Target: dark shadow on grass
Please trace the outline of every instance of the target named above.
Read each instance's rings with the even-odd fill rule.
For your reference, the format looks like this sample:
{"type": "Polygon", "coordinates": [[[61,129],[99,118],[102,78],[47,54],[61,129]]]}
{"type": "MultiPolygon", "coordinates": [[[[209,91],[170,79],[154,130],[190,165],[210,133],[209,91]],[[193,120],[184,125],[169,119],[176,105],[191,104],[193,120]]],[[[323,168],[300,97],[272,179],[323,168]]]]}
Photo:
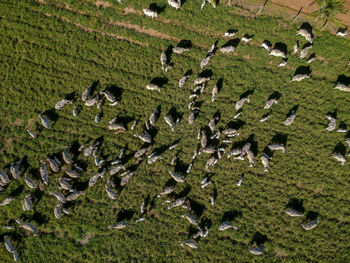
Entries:
{"type": "Polygon", "coordinates": [[[253,94],[254,93],[254,89],[250,89],[252,90],[248,90],[243,93],[240,95],[240,99],[247,98],[248,96],[253,94]]]}
{"type": "Polygon", "coordinates": [[[316,57],[316,55],[317,54],[313,53],[309,56],[308,60],[312,59],[316,57]]]}
{"type": "Polygon", "coordinates": [[[43,113],[43,115],[46,115],[50,121],[56,122],[58,120],[59,116],[56,111],[55,109],[50,109],[52,110],[48,110],[43,113]]]}
{"type": "Polygon", "coordinates": [[[275,42],[274,49],[276,49],[282,52],[286,55],[287,55],[287,50],[288,52],[287,48],[287,45],[281,42],[277,42],[276,44],[275,42]]]}
{"type": "Polygon", "coordinates": [[[237,217],[241,217],[242,216],[242,212],[237,210],[233,210],[235,209],[228,211],[224,213],[222,217],[221,222],[230,221],[234,221],[237,217]]]}
{"type": "Polygon", "coordinates": [[[268,40],[264,40],[263,43],[265,43],[270,49],[272,47],[272,43],[268,40]]]}
{"type": "Polygon", "coordinates": [[[218,40],[216,40],[213,45],[214,47],[212,51],[213,52],[208,52],[206,57],[207,57],[216,53],[217,49],[218,40]]]}
{"type": "Polygon", "coordinates": [[[175,195],[176,200],[177,199],[182,198],[188,195],[191,190],[191,186],[187,185],[182,191],[175,195]]]}
{"type": "Polygon", "coordinates": [[[216,188],[215,183],[212,184],[214,185],[213,192],[213,196],[212,196],[214,200],[215,201],[218,195],[217,186],[216,188]]]}
{"type": "Polygon", "coordinates": [[[166,7],[167,6],[163,4],[159,5],[155,3],[151,3],[149,6],[149,9],[153,10],[151,11],[155,11],[159,14],[158,15],[164,11],[166,7]]]}
{"type": "MultiPolygon", "coordinates": [[[[188,234],[187,239],[192,239],[192,236],[198,232],[198,228],[195,226],[191,224],[190,226],[189,224],[188,230],[188,234]]],[[[186,220],[185,218],[184,220],[186,220]]]]}
{"type": "MultiPolygon", "coordinates": [[[[3,244],[4,240],[4,236],[6,235],[8,236],[10,241],[12,244],[16,243],[23,244],[23,238],[26,238],[24,234],[20,234],[16,232],[12,231],[14,230],[10,230],[5,232],[1,234],[0,235],[0,240],[3,244]]],[[[19,250],[17,249],[15,248],[15,250],[19,250]]]]}
{"type": "Polygon", "coordinates": [[[249,39],[249,38],[253,38],[254,36],[254,34],[244,34],[244,36],[242,37],[249,39]]]}
{"type": "Polygon", "coordinates": [[[307,212],[307,213],[305,217],[305,221],[310,221],[316,219],[319,215],[319,213],[314,211],[311,211],[307,212]]]}
{"type": "Polygon", "coordinates": [[[226,32],[230,34],[234,33],[235,34],[239,31],[236,29],[228,29],[226,32]]]}
{"type": "Polygon", "coordinates": [[[254,138],[255,135],[254,134],[250,135],[253,137],[248,137],[248,139],[244,139],[233,143],[232,146],[231,150],[236,149],[241,149],[245,144],[249,142],[250,143],[251,143],[251,139],[254,138]]]}
{"type": "Polygon", "coordinates": [[[126,220],[131,220],[131,219],[135,213],[135,211],[130,209],[122,209],[117,215],[117,220],[118,222],[126,220]]]}
{"type": "Polygon", "coordinates": [[[159,85],[157,86],[162,87],[164,85],[168,83],[168,79],[164,77],[156,77],[152,79],[150,83],[152,84],[159,85]]]}
{"type": "Polygon", "coordinates": [[[192,44],[191,40],[188,40],[184,39],[182,40],[178,43],[177,47],[187,48],[191,48],[192,46],[192,44]]]}
{"type": "Polygon", "coordinates": [[[203,213],[206,208],[205,205],[201,204],[198,202],[192,199],[190,199],[190,203],[191,209],[196,216],[197,218],[201,217],[203,213]]]}
{"type": "Polygon", "coordinates": [[[255,243],[259,246],[263,244],[268,240],[267,236],[262,234],[259,232],[255,232],[255,233],[252,239],[249,244],[249,245],[253,245],[255,243]]]}
{"type": "Polygon", "coordinates": [[[281,98],[282,94],[279,92],[276,91],[274,92],[269,96],[268,100],[272,99],[276,99],[277,100],[281,98]]]}
{"type": "Polygon", "coordinates": [[[85,191],[89,186],[88,187],[89,181],[89,180],[85,181],[72,181],[71,185],[73,189],[75,189],[79,191],[85,191]]]}
{"type": "Polygon", "coordinates": [[[247,123],[241,120],[236,120],[234,121],[230,121],[227,125],[228,128],[232,128],[237,130],[243,127],[243,126],[247,123]]]}
{"type": "Polygon", "coordinates": [[[326,112],[328,113],[325,115],[328,115],[334,118],[337,118],[337,109],[336,109],[333,111],[326,112]]]}
{"type": "Polygon", "coordinates": [[[167,187],[175,187],[176,183],[176,181],[175,180],[171,178],[171,179],[168,180],[165,184],[164,188],[167,187]]]}
{"type": "Polygon", "coordinates": [[[251,144],[250,150],[254,153],[255,157],[258,153],[258,144],[256,140],[255,139],[255,134],[252,134],[248,137],[247,142],[250,142],[251,144]]]}
{"type": "Polygon", "coordinates": [[[192,69],[189,69],[189,71],[188,69],[184,75],[185,76],[191,76],[193,73],[192,69]]]}
{"type": "Polygon", "coordinates": [[[44,194],[43,190],[42,192],[38,187],[37,190],[36,188],[32,194],[33,207],[37,207],[36,206],[41,200],[44,194]]]}
{"type": "MultiPolygon", "coordinates": [[[[49,218],[43,214],[37,211],[33,213],[35,214],[30,215],[28,214],[23,214],[21,215],[21,219],[25,222],[29,222],[33,221],[37,223],[36,224],[40,226],[40,225],[47,224],[49,222],[49,218]]],[[[52,208],[52,212],[53,210],[55,208],[52,208]]]]}
{"type": "Polygon", "coordinates": [[[212,70],[208,69],[204,70],[199,74],[199,77],[210,77],[211,78],[213,74],[212,70]]]}
{"type": "Polygon", "coordinates": [[[338,127],[340,128],[338,129],[342,129],[346,130],[347,128],[347,126],[345,122],[342,121],[340,122],[338,127]]]}
{"type": "Polygon", "coordinates": [[[216,84],[218,88],[218,92],[220,92],[222,90],[223,84],[223,79],[225,78],[222,77],[218,79],[217,84],[216,84]]]}
{"type": "Polygon", "coordinates": [[[295,210],[303,213],[305,209],[304,210],[303,204],[303,200],[296,198],[291,198],[288,203],[286,207],[286,209],[289,208],[291,208],[295,210]]]}
{"type": "Polygon", "coordinates": [[[209,229],[212,225],[212,220],[208,218],[205,216],[203,216],[200,220],[200,225],[203,229],[205,226],[209,229]]]}
{"type": "Polygon", "coordinates": [[[294,76],[300,74],[304,74],[308,75],[312,73],[311,72],[310,66],[299,66],[296,70],[294,76]]]}
{"type": "Polygon", "coordinates": [[[72,101],[76,101],[78,99],[78,95],[77,92],[72,92],[68,94],[65,96],[65,99],[72,101]]]}
{"type": "Polygon", "coordinates": [[[346,146],[342,143],[340,142],[334,147],[333,152],[334,153],[339,153],[343,155],[345,155],[346,151],[346,146]]]}
{"type": "Polygon", "coordinates": [[[114,84],[111,84],[107,85],[106,91],[110,92],[111,94],[115,96],[116,100],[120,101],[122,97],[123,92],[124,92],[123,88],[121,88],[114,84]]]}
{"type": "Polygon", "coordinates": [[[231,39],[226,42],[222,47],[232,46],[236,48],[239,44],[240,43],[240,39],[238,38],[234,38],[236,39],[231,39]]]}
{"type": "Polygon", "coordinates": [[[350,77],[347,76],[343,74],[339,75],[336,82],[342,84],[343,84],[347,86],[350,84],[350,77]]]}
{"type": "Polygon", "coordinates": [[[22,193],[24,189],[24,185],[21,185],[19,186],[10,193],[9,192],[9,196],[14,197],[16,197],[22,193]]]}
{"type": "Polygon", "coordinates": [[[183,113],[178,111],[174,105],[170,110],[169,109],[168,115],[170,115],[173,119],[175,123],[177,119],[180,119],[181,121],[183,114],[183,113]]]}
{"type": "Polygon", "coordinates": [[[270,142],[270,144],[281,144],[285,146],[286,146],[287,142],[288,136],[287,134],[278,133],[276,134],[275,134],[272,138],[270,142]]]}
{"type": "Polygon", "coordinates": [[[174,45],[169,45],[167,49],[165,51],[166,56],[167,60],[166,59],[166,64],[170,64],[171,60],[171,57],[173,53],[173,51],[172,51],[174,47],[172,46],[174,45]]]}
{"type": "Polygon", "coordinates": [[[299,105],[295,105],[294,107],[290,109],[290,111],[286,114],[286,118],[288,118],[293,112],[297,112],[299,105]]]}

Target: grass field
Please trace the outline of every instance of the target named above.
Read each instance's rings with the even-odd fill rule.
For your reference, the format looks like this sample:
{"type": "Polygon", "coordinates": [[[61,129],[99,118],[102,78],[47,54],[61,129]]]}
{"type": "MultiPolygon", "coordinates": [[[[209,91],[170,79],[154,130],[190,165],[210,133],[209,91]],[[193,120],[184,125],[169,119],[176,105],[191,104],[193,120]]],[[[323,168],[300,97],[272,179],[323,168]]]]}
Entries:
{"type": "MultiPolygon", "coordinates": [[[[303,44],[306,40],[294,34],[303,21],[298,21],[294,24],[280,16],[265,15],[257,16],[245,10],[227,6],[225,0],[214,9],[208,3],[201,12],[200,2],[186,1],[179,11],[172,8],[164,1],[154,1],[162,11],[155,20],[142,15],[142,8],[150,6],[151,1],[81,1],[28,0],[18,1],[2,0],[0,4],[1,71],[0,98],[1,111],[0,118],[0,169],[9,173],[9,164],[24,157],[26,163],[21,170],[22,179],[12,182],[0,195],[0,201],[11,195],[16,197],[15,201],[0,209],[0,225],[15,225],[14,219],[18,218],[38,226],[39,236],[35,237],[17,226],[14,230],[0,229],[0,241],[7,234],[19,255],[20,262],[348,262],[350,258],[350,198],[349,163],[342,166],[330,156],[334,150],[343,149],[347,152],[344,141],[348,134],[324,131],[328,123],[325,115],[330,112],[337,113],[337,129],[341,122],[350,126],[349,94],[333,89],[338,77],[342,75],[350,77],[350,67],[345,67],[350,58],[349,39],[342,39],[328,33],[314,30],[316,36],[311,53],[316,53],[316,60],[310,66],[312,71],[311,78],[300,82],[290,82],[296,68],[308,65],[291,53],[295,40],[303,44]],[[84,196],[65,206],[72,212],[58,220],[54,217],[53,210],[58,201],[46,191],[30,190],[25,183],[23,174],[27,171],[38,183],[40,160],[50,155],[58,154],[68,145],[81,145],[88,140],[103,139],[99,154],[109,161],[117,159],[122,148],[128,156],[143,146],[130,129],[133,120],[141,120],[134,131],[141,134],[144,122],[159,105],[162,113],[156,125],[157,132],[152,149],[156,149],[180,139],[179,145],[173,150],[164,152],[163,159],[149,166],[144,160],[138,167],[132,157],[125,165],[137,168],[134,175],[122,190],[118,191],[118,199],[114,201],[107,196],[104,185],[108,178],[119,183],[120,175],[110,178],[109,174],[92,188],[86,188],[89,178],[97,172],[92,157],[74,156],[87,169],[79,180],[73,180],[73,187],[87,192],[84,196]],[[212,184],[202,190],[199,183],[206,174],[204,166],[209,156],[204,154],[198,156],[184,184],[177,184],[171,201],[185,194],[195,209],[191,212],[201,221],[211,224],[208,237],[197,240],[200,247],[196,250],[180,246],[195,230],[181,215],[187,212],[182,208],[168,209],[162,198],[155,198],[171,179],[168,173],[171,161],[176,154],[180,162],[179,167],[187,167],[198,144],[197,133],[218,111],[221,116],[217,128],[224,129],[231,122],[240,124],[240,136],[234,138],[233,143],[251,140],[256,157],[255,167],[248,167],[248,162],[222,158],[212,170],[212,184]],[[218,51],[205,69],[212,71],[212,77],[204,93],[198,100],[203,103],[198,117],[191,127],[187,120],[190,113],[187,107],[194,79],[202,72],[199,64],[216,40],[219,48],[228,41],[222,35],[230,28],[236,28],[239,39],[246,33],[255,35],[249,44],[240,43],[233,54],[227,55],[218,51]],[[98,89],[112,88],[121,94],[121,103],[114,107],[102,106],[103,115],[99,123],[94,123],[94,116],[100,111],[95,107],[83,107],[79,117],[72,117],[73,104],[58,111],[54,110],[55,103],[69,94],[76,98],[74,105],[83,105],[80,94],[94,81],[100,81],[98,89]],[[172,54],[173,69],[168,72],[161,71],[159,55],[171,45],[176,46],[183,38],[192,42],[191,50],[180,55],[172,54]],[[296,218],[288,217],[284,211],[291,202],[300,202],[308,215],[319,215],[319,224],[314,230],[306,231],[300,226],[308,221],[307,216],[296,218]],[[269,56],[267,52],[259,47],[266,38],[272,43],[281,42],[288,46],[288,65],[284,68],[278,68],[281,59],[269,56]],[[285,141],[286,153],[275,151],[269,172],[265,174],[260,158],[265,146],[281,138],[285,141]],[[108,121],[116,116],[128,121],[128,132],[116,134],[108,130],[108,121]],[[174,107],[184,117],[173,133],[163,117],[174,107]],[[247,90],[251,90],[250,103],[244,105],[242,115],[234,121],[235,103],[247,90]],[[160,93],[146,90],[145,86],[156,77],[165,78],[167,82],[160,93]],[[153,204],[144,222],[134,223],[140,216],[140,205],[148,196],[153,204]],[[35,209],[24,213],[20,201],[27,194],[32,194],[35,209]],[[273,92],[281,93],[280,102],[269,110],[262,109],[273,92]],[[265,255],[255,256],[248,251],[258,241],[264,241],[265,255]],[[211,104],[211,88],[223,77],[223,85],[216,101],[211,104]],[[293,124],[287,127],[282,124],[290,110],[297,106],[297,115],[293,124]],[[48,117],[54,126],[48,131],[39,123],[38,112],[48,117]],[[231,221],[239,230],[218,231],[218,226],[225,220],[231,221]],[[190,69],[194,72],[183,88],[178,89],[178,81],[190,69]],[[121,220],[130,222],[123,230],[111,230],[107,227],[121,220]],[[265,114],[270,112],[272,118],[263,124],[257,121],[265,114]],[[39,137],[33,140],[27,133],[26,128],[34,131],[39,137]],[[215,207],[211,206],[209,197],[217,193],[215,207]],[[239,188],[237,183],[243,173],[245,178],[239,188]]],[[[13,262],[13,257],[1,242],[0,262],[13,262]]],[[[48,190],[54,191],[61,173],[50,173],[48,190]]]]}

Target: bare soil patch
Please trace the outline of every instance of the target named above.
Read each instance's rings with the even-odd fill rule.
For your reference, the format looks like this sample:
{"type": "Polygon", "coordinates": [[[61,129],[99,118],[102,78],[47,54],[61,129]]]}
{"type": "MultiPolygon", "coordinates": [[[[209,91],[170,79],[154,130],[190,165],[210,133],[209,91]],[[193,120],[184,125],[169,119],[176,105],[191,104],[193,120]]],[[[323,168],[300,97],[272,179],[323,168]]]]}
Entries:
{"type": "Polygon", "coordinates": [[[84,246],[88,244],[89,240],[92,236],[90,233],[87,233],[84,238],[85,239],[79,240],[78,241],[79,243],[84,246]]]}
{"type": "Polygon", "coordinates": [[[99,0],[94,3],[95,6],[105,8],[113,6],[108,2],[99,0]]]}
{"type": "MultiPolygon", "coordinates": [[[[292,0],[294,1],[288,0],[271,0],[271,4],[283,7],[290,9],[290,12],[295,12],[295,16],[301,7],[303,7],[302,12],[304,14],[310,14],[313,12],[318,10],[318,5],[313,1],[315,0],[292,0]]],[[[345,25],[350,26],[350,1],[346,1],[345,6],[348,10],[346,14],[341,14],[337,15],[337,18],[345,25]]],[[[261,1],[262,3],[265,1],[261,1]]]]}
{"type": "Polygon", "coordinates": [[[134,14],[136,14],[140,16],[143,14],[141,11],[133,9],[132,7],[125,7],[124,10],[124,15],[131,14],[129,13],[134,14]]]}
{"type": "Polygon", "coordinates": [[[117,26],[124,27],[128,29],[131,29],[143,34],[146,34],[153,37],[157,37],[163,39],[170,40],[179,41],[182,39],[172,36],[162,33],[150,28],[145,28],[138,25],[132,24],[126,22],[114,21],[110,20],[108,24],[108,25],[113,26],[117,26]]]}
{"type": "Polygon", "coordinates": [[[277,249],[274,250],[274,251],[277,257],[282,258],[286,258],[288,255],[284,252],[277,249]]]}
{"type": "Polygon", "coordinates": [[[15,122],[14,120],[14,125],[17,126],[22,126],[22,120],[18,118],[16,118],[15,122]]]}

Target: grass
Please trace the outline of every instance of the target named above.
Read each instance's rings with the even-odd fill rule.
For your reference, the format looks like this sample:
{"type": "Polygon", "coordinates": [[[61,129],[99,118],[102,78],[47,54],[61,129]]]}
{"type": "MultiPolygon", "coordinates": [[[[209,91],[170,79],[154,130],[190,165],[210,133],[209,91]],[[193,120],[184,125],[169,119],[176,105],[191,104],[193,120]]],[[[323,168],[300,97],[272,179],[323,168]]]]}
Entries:
{"type": "MultiPolygon", "coordinates": [[[[8,172],[10,163],[26,157],[26,168],[21,170],[22,179],[12,182],[1,194],[1,200],[10,195],[16,195],[16,200],[9,205],[1,208],[0,219],[1,225],[13,224],[13,220],[18,217],[39,227],[39,237],[34,237],[17,227],[13,230],[0,229],[2,236],[8,234],[22,262],[253,262],[346,262],[349,258],[349,196],[348,163],[343,166],[330,158],[336,144],[344,142],[344,134],[326,132],[325,113],[337,111],[338,122],[350,123],[348,94],[332,89],[339,75],[350,75],[346,64],[350,55],[348,39],[341,39],[324,32],[315,31],[316,38],[310,54],[314,52],[317,58],[311,65],[312,78],[298,83],[289,82],[297,67],[307,64],[290,54],[295,40],[305,43],[304,39],[294,36],[301,23],[292,24],[281,17],[271,16],[242,16],[239,9],[221,4],[214,10],[209,4],[200,12],[198,2],[186,1],[180,11],[172,9],[163,2],[155,2],[165,9],[156,20],[149,19],[137,13],[124,14],[125,7],[140,11],[151,1],[123,2],[110,1],[111,7],[96,7],[93,1],[6,1],[0,2],[1,76],[0,101],[1,169],[8,172]],[[158,130],[153,150],[181,138],[178,148],[163,154],[164,160],[150,165],[142,162],[115,202],[109,199],[103,187],[108,176],[86,191],[86,195],[68,205],[71,214],[58,220],[54,218],[53,209],[58,201],[46,192],[32,191],[25,185],[23,176],[26,171],[38,182],[40,160],[46,156],[60,153],[66,146],[104,137],[100,153],[110,161],[115,160],[122,148],[127,147],[126,153],[131,154],[141,147],[141,142],[133,138],[130,121],[127,133],[115,135],[106,129],[108,121],[117,116],[144,121],[160,105],[161,116],[156,125],[158,130]],[[254,90],[250,103],[245,105],[240,119],[244,124],[234,142],[244,141],[249,138],[254,142],[257,154],[256,165],[250,169],[247,163],[224,158],[213,168],[212,184],[203,190],[198,185],[205,174],[204,165],[209,156],[201,155],[196,159],[185,185],[177,184],[172,200],[183,191],[199,209],[197,219],[212,222],[208,237],[200,239],[198,251],[179,246],[193,230],[180,215],[186,212],[181,208],[170,210],[156,196],[171,179],[167,172],[171,160],[176,154],[184,165],[190,164],[192,153],[197,147],[196,133],[219,111],[222,115],[217,128],[224,128],[235,116],[234,104],[246,90],[254,90]],[[193,126],[188,125],[188,104],[194,78],[201,72],[199,64],[212,44],[217,40],[219,48],[228,41],[221,37],[228,28],[237,28],[239,38],[245,33],[255,34],[253,40],[247,45],[240,43],[234,55],[216,54],[207,67],[213,72],[212,80],[199,100],[203,102],[200,113],[193,126]],[[84,108],[78,118],[72,116],[72,104],[59,111],[52,110],[57,101],[72,93],[76,96],[75,106],[81,104],[80,95],[85,88],[98,79],[101,89],[114,85],[122,92],[121,104],[113,108],[104,105],[101,123],[94,123],[94,116],[99,112],[96,107],[84,108]],[[301,226],[305,218],[289,218],[283,212],[292,199],[301,200],[306,212],[317,212],[321,223],[311,231],[304,231],[301,226]],[[263,150],[276,135],[287,137],[286,154],[275,152],[269,173],[264,173],[259,157],[263,150]],[[192,40],[193,46],[191,51],[182,55],[172,54],[173,69],[167,73],[161,70],[159,56],[169,45],[176,46],[180,39],[192,40]],[[273,43],[282,42],[288,46],[289,57],[287,68],[276,68],[281,60],[267,56],[266,52],[258,47],[265,38],[273,43]],[[265,123],[256,122],[266,111],[262,107],[273,92],[282,93],[280,103],[272,107],[270,120],[265,123]],[[173,107],[183,114],[183,119],[173,134],[162,118],[173,107]],[[137,224],[132,222],[139,217],[139,206],[148,195],[155,201],[147,220],[137,224]],[[155,77],[166,77],[168,81],[161,93],[146,91],[145,86],[155,77]],[[248,249],[258,237],[265,237],[265,254],[259,257],[251,255],[248,249]],[[240,228],[237,232],[216,230],[227,214],[235,215],[232,222],[240,228]],[[131,215],[129,226],[122,230],[110,231],[107,227],[126,215],[131,215]],[[35,210],[23,213],[20,202],[28,192],[32,194],[35,210]],[[36,114],[42,113],[55,120],[52,130],[43,129],[36,114]],[[296,121],[289,127],[281,125],[290,109],[298,105],[296,121]],[[219,78],[223,78],[223,87],[214,103],[210,103],[211,89],[219,78]],[[177,88],[177,82],[189,68],[194,74],[182,89],[177,88]],[[27,127],[40,135],[37,140],[31,139],[26,132],[27,127]],[[210,205],[209,197],[217,190],[215,206],[210,205]],[[241,187],[235,186],[242,174],[246,175],[241,187]],[[91,237],[86,245],[80,243],[87,235],[91,237]],[[121,22],[125,26],[113,26],[113,21],[121,22]],[[149,29],[146,34],[141,32],[142,28],[149,29]]],[[[92,159],[76,155],[75,159],[89,167],[80,179],[74,181],[73,187],[83,187],[92,175],[97,172],[92,159]]],[[[12,257],[1,244],[0,262],[12,262],[12,257]]],[[[55,189],[60,174],[50,174],[50,191],[55,189]]],[[[138,124],[135,132],[142,132],[142,124],[138,124]]],[[[134,165],[135,161],[131,158],[126,167],[134,165]]],[[[118,182],[119,174],[112,179],[118,182]]]]}

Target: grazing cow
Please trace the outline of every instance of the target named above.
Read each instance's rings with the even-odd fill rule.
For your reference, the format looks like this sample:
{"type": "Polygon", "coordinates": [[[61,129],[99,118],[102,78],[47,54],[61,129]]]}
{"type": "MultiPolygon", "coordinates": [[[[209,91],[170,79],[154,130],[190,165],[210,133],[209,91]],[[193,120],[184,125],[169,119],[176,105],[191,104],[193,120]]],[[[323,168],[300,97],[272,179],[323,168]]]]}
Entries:
{"type": "Polygon", "coordinates": [[[231,222],[226,222],[228,221],[224,222],[220,225],[218,229],[219,231],[223,231],[227,230],[231,228],[234,230],[238,230],[238,227],[234,226],[231,222]]]}
{"type": "Polygon", "coordinates": [[[291,125],[294,121],[296,116],[296,111],[294,110],[292,110],[290,115],[287,117],[283,123],[283,124],[287,126],[291,125]]]}
{"type": "Polygon", "coordinates": [[[63,99],[59,101],[58,101],[55,106],[56,111],[57,110],[61,110],[64,106],[68,104],[72,104],[72,101],[71,100],[63,99]]]}
{"type": "Polygon", "coordinates": [[[286,210],[285,213],[290,216],[293,217],[300,217],[304,215],[304,213],[291,208],[290,208],[286,210]]]}
{"type": "Polygon", "coordinates": [[[199,244],[191,240],[187,240],[185,241],[179,245],[183,246],[185,245],[191,248],[196,249],[200,246],[197,245],[199,244]]]}
{"type": "Polygon", "coordinates": [[[41,120],[42,125],[47,129],[50,129],[51,125],[50,127],[50,123],[48,119],[40,114],[38,115],[40,120],[41,120]]]}
{"type": "Polygon", "coordinates": [[[159,15],[158,14],[157,12],[152,10],[148,8],[144,8],[143,11],[143,13],[147,16],[153,18],[155,18],[159,15]]]}
{"type": "Polygon", "coordinates": [[[310,230],[316,227],[319,221],[318,216],[317,218],[307,223],[302,226],[305,230],[310,230]]]}

